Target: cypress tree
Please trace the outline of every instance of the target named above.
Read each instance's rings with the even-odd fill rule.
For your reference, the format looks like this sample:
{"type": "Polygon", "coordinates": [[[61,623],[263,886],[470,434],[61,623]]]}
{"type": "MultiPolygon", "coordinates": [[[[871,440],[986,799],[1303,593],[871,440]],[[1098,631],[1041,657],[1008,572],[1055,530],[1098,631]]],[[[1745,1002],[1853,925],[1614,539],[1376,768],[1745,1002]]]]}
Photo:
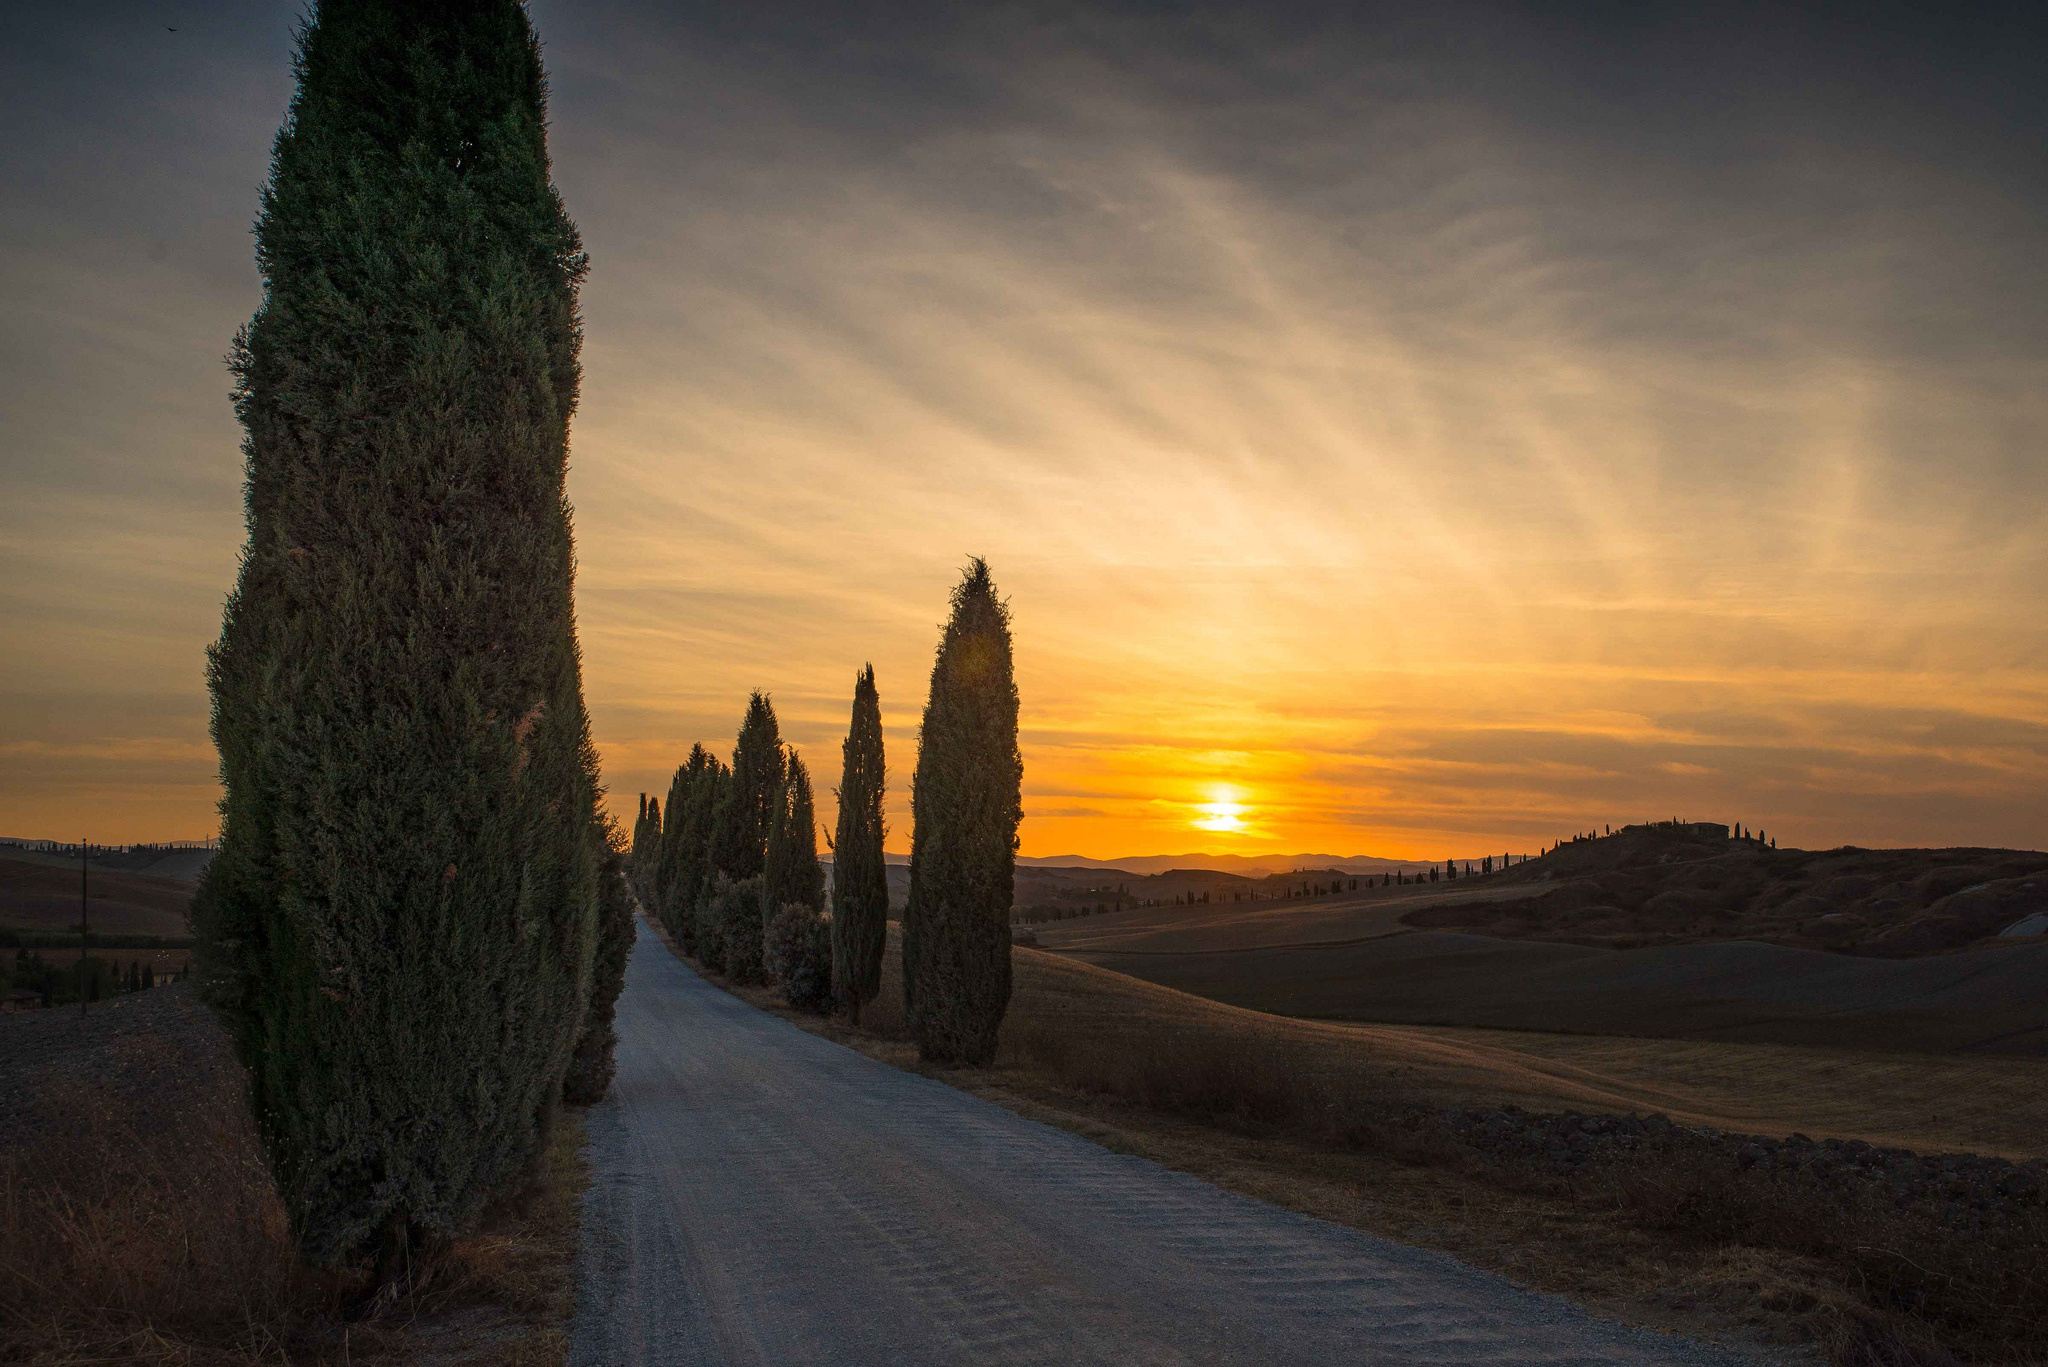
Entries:
{"type": "Polygon", "coordinates": [[[792,903],[815,913],[824,909],[824,874],[817,855],[813,796],[806,766],[792,746],[786,753],[784,786],[777,800],[767,844],[764,873],[766,906],[771,917],[792,903]]]}
{"type": "MultiPolygon", "coordinates": [[[[715,870],[737,885],[751,889],[740,896],[759,898],[759,884],[765,865],[768,832],[784,781],[784,756],[776,718],[768,697],[755,689],[737,737],[730,774],[722,786],[721,801],[713,836],[712,860],[715,870]]],[[[753,981],[763,960],[762,927],[758,917],[750,924],[735,918],[738,902],[728,899],[720,930],[726,972],[742,981],[753,981]]]]}
{"type": "Polygon", "coordinates": [[[632,898],[626,880],[626,861],[620,833],[610,819],[602,816],[593,830],[600,851],[597,940],[588,1009],[563,1082],[563,1100],[570,1105],[587,1106],[602,1100],[615,1073],[616,1003],[623,987],[626,966],[635,938],[632,898]]]}
{"type": "Polygon", "coordinates": [[[236,412],[245,429],[247,547],[208,668],[224,791],[222,840],[194,903],[206,997],[229,1026],[300,1252],[320,1265],[378,1252],[380,1282],[399,1273],[413,1245],[468,1232],[491,1197],[518,1189],[540,1157],[587,1006],[597,918],[596,769],[581,692],[573,609],[573,542],[564,494],[568,427],[580,380],[577,293],[586,258],[549,178],[539,42],[517,0],[324,0],[299,35],[296,93],[277,141],[255,235],[265,298],[232,350],[236,412]]]}
{"type": "Polygon", "coordinates": [[[683,823],[683,811],[688,780],[687,765],[680,765],[672,777],[660,830],[657,838],[653,872],[650,880],[652,895],[647,904],[650,911],[659,916],[667,905],[670,882],[673,876],[683,823]]]}
{"type": "Polygon", "coordinates": [[[736,882],[757,876],[763,871],[769,829],[784,779],[784,755],[777,721],[770,699],[757,689],[750,694],[748,708],[736,739],[729,782],[724,797],[713,850],[715,868],[736,882]]]}
{"type": "Polygon", "coordinates": [[[683,812],[683,825],[677,851],[677,869],[671,880],[668,906],[664,909],[673,933],[686,953],[696,955],[697,910],[704,902],[713,883],[712,846],[729,773],[724,764],[699,745],[694,747],[687,767],[692,774],[683,812]]]}
{"type": "Polygon", "coordinates": [[[662,814],[658,798],[646,797],[641,823],[641,831],[636,843],[636,855],[632,862],[631,875],[633,889],[645,904],[652,905],[654,901],[653,876],[658,861],[662,822],[662,814]]]}
{"type": "Polygon", "coordinates": [[[638,799],[638,811],[633,829],[628,860],[628,876],[637,881],[648,856],[648,794],[641,792],[638,799]]]}
{"type": "Polygon", "coordinates": [[[837,795],[839,807],[834,840],[833,913],[832,917],[834,993],[847,1012],[850,1023],[858,1028],[863,1005],[877,996],[885,944],[888,890],[884,851],[885,762],[878,696],[871,663],[857,676],[849,734],[843,745],[843,772],[837,795]]]}
{"type": "Polygon", "coordinates": [[[924,1061],[985,1065],[994,1059],[997,1034],[1011,991],[1010,915],[1021,803],[1022,762],[1017,740],[1019,711],[1007,606],[997,597],[986,562],[977,556],[952,594],[952,611],[934,664],[912,793],[913,827],[910,895],[904,919],[904,970],[907,1018],[924,1061]]]}

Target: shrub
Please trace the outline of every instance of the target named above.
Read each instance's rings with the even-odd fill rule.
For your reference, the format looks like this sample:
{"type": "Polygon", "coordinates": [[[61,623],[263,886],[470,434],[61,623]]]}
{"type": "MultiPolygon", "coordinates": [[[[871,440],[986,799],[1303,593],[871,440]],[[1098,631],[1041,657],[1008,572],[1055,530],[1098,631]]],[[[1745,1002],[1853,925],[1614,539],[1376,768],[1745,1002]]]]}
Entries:
{"type": "Polygon", "coordinates": [[[766,939],[768,973],[780,983],[784,997],[792,1007],[822,1014],[830,1012],[832,1004],[832,917],[796,903],[785,903],[769,922],[766,939]]]}
{"type": "Polygon", "coordinates": [[[730,886],[730,880],[718,874],[713,884],[697,901],[691,920],[693,927],[694,955],[705,967],[715,972],[724,973],[726,965],[722,896],[730,886]]]}
{"type": "Polygon", "coordinates": [[[716,931],[722,952],[722,972],[734,984],[758,984],[764,981],[764,912],[762,879],[758,876],[736,882],[722,878],[711,900],[716,931]]]}

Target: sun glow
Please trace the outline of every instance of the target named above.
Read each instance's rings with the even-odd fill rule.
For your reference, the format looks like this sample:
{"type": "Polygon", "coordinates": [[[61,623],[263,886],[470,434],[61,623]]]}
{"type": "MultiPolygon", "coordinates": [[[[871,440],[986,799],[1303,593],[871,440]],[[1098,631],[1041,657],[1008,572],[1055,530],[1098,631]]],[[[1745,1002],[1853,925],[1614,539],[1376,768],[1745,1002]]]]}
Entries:
{"type": "Polygon", "coordinates": [[[1212,801],[1195,805],[1196,815],[1191,824],[1197,829],[1227,833],[1241,833],[1249,829],[1245,818],[1249,809],[1240,800],[1236,790],[1220,786],[1211,793],[1212,801]]]}

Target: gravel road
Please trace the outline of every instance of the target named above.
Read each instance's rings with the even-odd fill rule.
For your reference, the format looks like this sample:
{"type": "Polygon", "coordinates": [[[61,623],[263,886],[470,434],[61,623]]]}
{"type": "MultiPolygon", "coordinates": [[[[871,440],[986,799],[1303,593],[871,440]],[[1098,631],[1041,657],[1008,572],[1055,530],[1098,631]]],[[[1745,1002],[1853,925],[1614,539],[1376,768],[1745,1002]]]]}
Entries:
{"type": "Polygon", "coordinates": [[[597,1367],[637,1364],[1115,1364],[1738,1364],[1749,1360],[1678,1338],[1613,1325],[1442,1256],[1273,1207],[1025,1119],[936,1082],[877,1063],[750,1007],[699,978],[642,928],[619,1006],[618,1075],[610,1098],[589,1114],[593,1184],[584,1201],[571,1362],[597,1367]]]}

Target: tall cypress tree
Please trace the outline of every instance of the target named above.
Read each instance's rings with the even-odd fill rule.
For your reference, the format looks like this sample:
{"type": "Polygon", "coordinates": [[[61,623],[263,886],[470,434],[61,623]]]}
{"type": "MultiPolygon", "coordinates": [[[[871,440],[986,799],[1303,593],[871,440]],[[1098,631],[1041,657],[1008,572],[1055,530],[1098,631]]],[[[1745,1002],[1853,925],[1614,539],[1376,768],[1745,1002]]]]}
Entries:
{"type": "Polygon", "coordinates": [[[764,869],[768,832],[784,780],[784,755],[777,721],[769,697],[757,690],[751,692],[748,707],[736,740],[729,782],[726,787],[713,850],[715,868],[736,882],[755,877],[764,869]]]}
{"type": "Polygon", "coordinates": [[[586,258],[549,178],[539,42],[517,0],[324,0],[299,37],[297,91],[277,142],[255,234],[265,299],[234,345],[235,409],[245,428],[247,547],[208,670],[224,790],[222,843],[194,903],[208,998],[231,1030],[300,1250],[324,1265],[378,1251],[381,1276],[397,1274],[414,1244],[468,1231],[489,1199],[522,1183],[540,1155],[588,1004],[597,915],[596,767],[584,710],[573,611],[573,543],[564,495],[568,426],[580,382],[577,294],[586,258]]]}
{"type": "Polygon", "coordinates": [[[697,909],[704,903],[713,883],[713,842],[730,770],[700,745],[695,745],[686,768],[690,773],[677,852],[677,868],[672,877],[664,917],[686,953],[696,954],[697,909]]]}
{"type": "Polygon", "coordinates": [[[588,1106],[602,1100],[615,1073],[616,1003],[622,991],[626,967],[635,938],[632,901],[626,880],[626,854],[620,832],[610,818],[602,814],[593,829],[600,857],[598,893],[599,917],[591,987],[586,1014],[563,1081],[563,1100],[571,1105],[588,1106]]]}
{"type": "Polygon", "coordinates": [[[686,764],[678,766],[672,778],[656,843],[653,873],[650,881],[652,895],[648,903],[649,911],[660,917],[668,903],[669,886],[675,871],[677,848],[681,840],[686,792],[689,779],[686,764]]]}
{"type": "Polygon", "coordinates": [[[833,940],[834,994],[857,1029],[863,1005],[877,996],[886,934],[888,888],[883,846],[886,833],[883,812],[886,773],[878,695],[871,663],[857,676],[849,734],[844,742],[842,779],[837,794],[839,809],[833,843],[833,940]]]}
{"type": "Polygon", "coordinates": [[[883,762],[883,703],[874,688],[874,666],[868,664],[854,679],[854,715],[842,751],[840,775],[840,819],[831,838],[831,990],[853,1027],[860,1028],[860,1011],[883,987],[883,947],[889,938],[889,868],[883,859],[883,837],[890,833],[883,821],[883,796],[887,787],[887,768],[883,762]]]}
{"type": "Polygon", "coordinates": [[[765,905],[771,918],[787,904],[799,905],[814,913],[824,910],[824,874],[817,855],[814,801],[807,769],[793,746],[787,750],[784,785],[776,803],[765,856],[765,905]]]}
{"type": "Polygon", "coordinates": [[[976,556],[952,595],[952,611],[934,665],[912,792],[913,827],[910,893],[903,924],[906,1013],[923,1060],[981,1065],[991,1063],[1011,988],[1010,915],[1021,802],[1022,759],[1018,748],[1019,699],[1015,684],[1008,608],[997,596],[986,562],[976,556]]]}
{"type": "Polygon", "coordinates": [[[662,814],[658,798],[643,796],[643,810],[630,873],[634,890],[643,902],[653,904],[653,875],[659,859],[662,827],[662,814]]]}
{"type": "Polygon", "coordinates": [[[738,888],[738,900],[727,898],[720,936],[724,972],[740,981],[756,981],[765,954],[761,915],[741,916],[737,908],[760,901],[768,833],[784,780],[784,757],[776,718],[769,698],[757,689],[750,694],[748,708],[737,736],[730,775],[722,785],[720,809],[713,833],[713,868],[738,888]]]}

